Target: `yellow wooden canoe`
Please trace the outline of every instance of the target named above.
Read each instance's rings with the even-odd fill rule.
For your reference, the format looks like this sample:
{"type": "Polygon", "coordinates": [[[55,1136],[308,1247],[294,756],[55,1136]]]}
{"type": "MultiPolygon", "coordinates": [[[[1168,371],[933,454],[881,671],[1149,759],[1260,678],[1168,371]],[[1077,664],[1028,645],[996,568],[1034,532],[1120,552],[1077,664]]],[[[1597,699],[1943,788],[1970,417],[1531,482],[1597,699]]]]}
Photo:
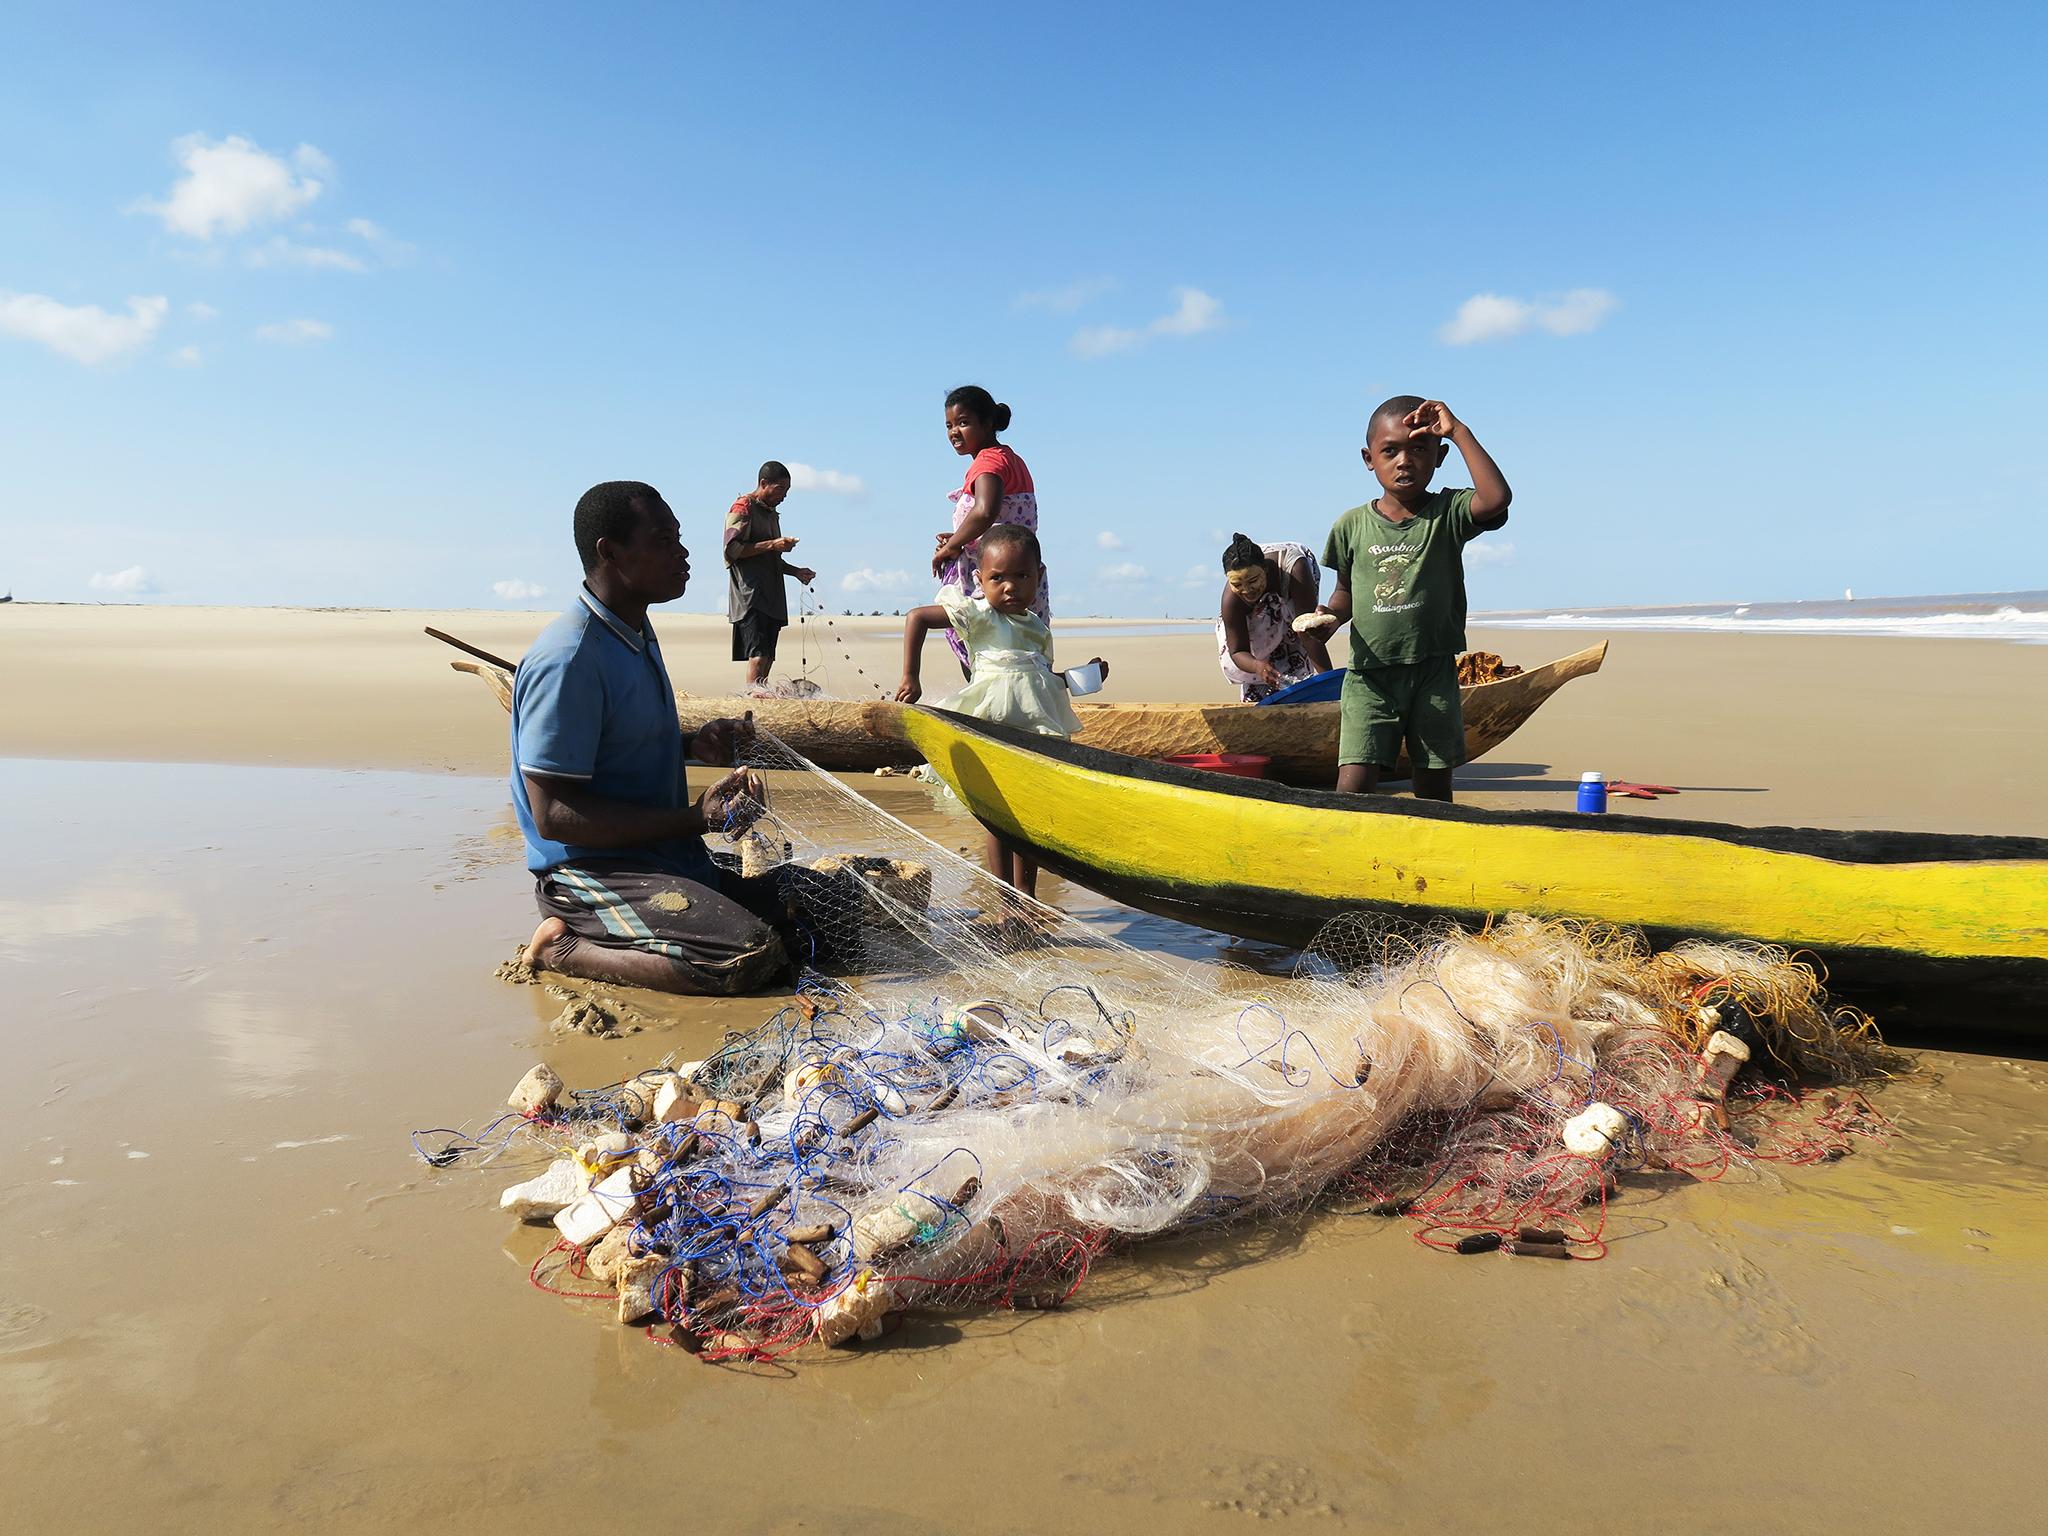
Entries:
{"type": "Polygon", "coordinates": [[[2048,1031],[2048,839],[1743,827],[1659,818],[1503,811],[1293,788],[1144,761],[925,708],[900,715],[903,732],[978,818],[1058,874],[1129,905],[1217,931],[1304,947],[1330,918],[1354,911],[1402,920],[1477,922],[1508,910],[1637,926],[1659,945],[1689,936],[1771,941],[1820,958],[1837,993],[1895,1022],[2048,1031]]]}
{"type": "MultiPolygon", "coordinates": [[[[1269,757],[1271,776],[1287,784],[1330,785],[1335,778],[1340,706],[1334,703],[1273,706],[1154,703],[1082,704],[1076,706],[1084,725],[1078,743],[1148,759],[1202,753],[1248,753],[1269,757]]],[[[883,700],[766,699],[678,694],[678,712],[685,733],[693,733],[709,720],[752,712],[757,722],[821,767],[865,772],[882,766],[908,767],[922,759],[895,722],[903,706],[883,700]]],[[[1566,682],[1600,669],[1608,645],[1606,641],[1509,678],[1462,688],[1468,756],[1475,759],[1499,746],[1566,682]]],[[[503,669],[471,660],[451,664],[481,677],[509,710],[512,679],[503,669]]],[[[1392,776],[1407,775],[1405,757],[1392,776]]]]}

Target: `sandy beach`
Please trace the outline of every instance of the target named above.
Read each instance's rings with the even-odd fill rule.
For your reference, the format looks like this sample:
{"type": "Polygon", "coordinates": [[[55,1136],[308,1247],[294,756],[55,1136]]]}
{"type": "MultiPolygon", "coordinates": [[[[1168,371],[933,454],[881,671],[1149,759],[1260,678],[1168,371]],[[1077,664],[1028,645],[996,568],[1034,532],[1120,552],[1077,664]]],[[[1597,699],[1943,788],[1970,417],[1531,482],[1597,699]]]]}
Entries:
{"type": "MultiPolygon", "coordinates": [[[[422,1166],[408,1133],[483,1120],[536,1058],[584,1084],[612,1080],[759,1022],[773,1002],[646,999],[642,1030],[611,1042],[551,1034],[555,1000],[492,975],[533,922],[530,888],[504,794],[506,717],[423,624],[515,657],[548,615],[17,605],[0,609],[0,769],[16,859],[0,919],[11,996],[0,1110],[11,1133],[0,1263],[0,1497],[22,1530],[393,1531],[566,1517],[635,1532],[691,1521],[736,1531],[1237,1531],[1253,1520],[1414,1532],[1506,1518],[1532,1529],[1607,1517],[1700,1531],[2031,1530],[2039,1518],[2031,1468],[2048,1342],[2048,1068],[2035,1056],[1929,1049],[1873,1095],[1897,1133],[1839,1164],[1777,1168],[1621,1205],[1605,1263],[1549,1266],[1458,1260],[1418,1247],[1403,1223],[1333,1211],[1159,1242],[1106,1262],[1065,1311],[916,1319],[886,1347],[766,1369],[711,1369],[525,1282],[546,1242],[498,1214],[496,1177],[422,1166]]],[[[1460,798],[1494,806],[1556,806],[1587,767],[1684,791],[1640,811],[1720,820],[2048,835],[2038,764],[2048,747],[2048,648],[1973,640],[1629,633],[1494,755],[1459,774],[1460,798]]],[[[1061,655],[1111,659],[1110,699],[1227,699],[1207,629],[1090,620],[1062,626],[1061,655]]],[[[1044,894],[1129,942],[1185,961],[1284,971],[1293,957],[1145,918],[1054,881],[1044,894]]],[[[784,646],[785,674],[813,653],[837,693],[894,680],[899,621],[845,619],[784,646]]],[[[716,693],[738,676],[716,618],[658,618],[676,682],[716,693]]],[[[902,780],[857,786],[948,847],[978,846],[978,828],[902,780]]],[[[1474,629],[1471,641],[1528,665],[1588,644],[1595,631],[1474,629]]]]}
{"type": "MultiPolygon", "coordinates": [[[[1788,824],[2048,835],[2048,807],[2035,766],[2048,752],[2048,647],[1949,639],[1629,633],[1615,636],[1602,672],[1565,688],[1498,752],[1460,773],[1459,794],[1474,804],[1553,806],[1584,770],[1681,787],[1681,796],[1629,809],[1753,825],[1788,824]]],[[[498,774],[507,766],[506,719],[477,681],[449,670],[456,653],[422,633],[428,625],[515,660],[551,614],[10,604],[0,615],[0,755],[498,774]]],[[[1104,700],[1227,702],[1236,696],[1220,676],[1208,626],[1091,619],[1057,625],[1060,657],[1105,656],[1113,670],[1104,700]]],[[[839,698],[891,696],[900,672],[901,620],[837,618],[790,629],[777,677],[811,674],[839,698]]],[[[658,622],[673,681],[692,693],[732,692],[742,673],[728,658],[729,626],[711,615],[665,613],[658,622]]],[[[1474,628],[1470,643],[1531,666],[1608,637],[1600,630],[1474,628]]]]}

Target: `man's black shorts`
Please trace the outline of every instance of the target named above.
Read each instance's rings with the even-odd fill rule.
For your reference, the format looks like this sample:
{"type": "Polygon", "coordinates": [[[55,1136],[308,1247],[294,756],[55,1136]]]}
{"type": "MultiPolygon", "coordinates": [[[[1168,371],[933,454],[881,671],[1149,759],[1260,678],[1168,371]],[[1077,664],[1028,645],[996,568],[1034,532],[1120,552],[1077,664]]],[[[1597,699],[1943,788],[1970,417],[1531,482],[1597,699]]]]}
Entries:
{"type": "Polygon", "coordinates": [[[757,658],[771,663],[775,659],[781,630],[787,624],[784,619],[750,610],[744,617],[732,624],[732,660],[743,661],[757,658]]]}

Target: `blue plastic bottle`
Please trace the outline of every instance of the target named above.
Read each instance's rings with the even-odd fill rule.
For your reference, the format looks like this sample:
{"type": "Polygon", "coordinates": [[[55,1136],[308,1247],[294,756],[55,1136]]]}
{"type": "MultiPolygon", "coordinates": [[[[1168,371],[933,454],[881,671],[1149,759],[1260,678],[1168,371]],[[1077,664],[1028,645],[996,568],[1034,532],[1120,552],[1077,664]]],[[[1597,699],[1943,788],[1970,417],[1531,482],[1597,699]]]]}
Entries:
{"type": "Polygon", "coordinates": [[[1597,814],[1607,811],[1607,791],[1603,772],[1589,771],[1582,774],[1578,787],[1576,810],[1582,813],[1597,814]]]}

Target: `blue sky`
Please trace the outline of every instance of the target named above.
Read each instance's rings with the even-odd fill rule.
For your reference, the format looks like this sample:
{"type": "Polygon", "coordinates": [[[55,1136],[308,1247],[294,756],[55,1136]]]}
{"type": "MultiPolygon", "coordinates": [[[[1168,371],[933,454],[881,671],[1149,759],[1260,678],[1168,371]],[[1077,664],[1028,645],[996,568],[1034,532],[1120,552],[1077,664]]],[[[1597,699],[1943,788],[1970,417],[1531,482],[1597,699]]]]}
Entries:
{"type": "Polygon", "coordinates": [[[719,607],[718,519],[766,456],[814,470],[784,510],[828,606],[890,607],[929,596],[924,561],[962,471],[939,430],[946,388],[981,381],[1016,410],[1009,440],[1034,467],[1061,612],[1213,613],[1224,536],[1321,541],[1333,516],[1370,494],[1356,451],[1369,407],[1396,391],[1439,395],[1475,427],[1517,489],[1513,521],[1470,569],[1476,607],[2000,590],[2045,585],[2048,117],[2036,77],[2048,31],[2035,7],[1295,7],[1091,5],[964,10],[894,6],[43,6],[11,13],[0,183],[0,586],[32,598],[404,606],[558,606],[577,581],[568,514],[590,482],[643,477],[664,490],[701,559],[686,609],[719,607]]]}

